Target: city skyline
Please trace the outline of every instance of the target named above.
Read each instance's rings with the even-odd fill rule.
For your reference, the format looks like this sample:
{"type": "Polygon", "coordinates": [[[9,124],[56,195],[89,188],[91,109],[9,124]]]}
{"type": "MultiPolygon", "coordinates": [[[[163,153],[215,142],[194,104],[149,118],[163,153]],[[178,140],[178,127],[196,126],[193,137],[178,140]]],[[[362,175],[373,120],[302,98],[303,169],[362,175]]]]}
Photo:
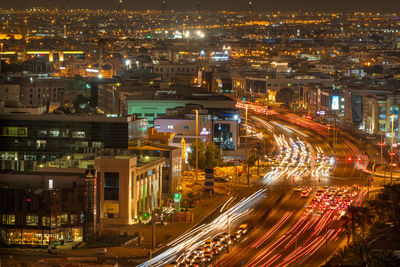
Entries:
{"type": "MultiPolygon", "coordinates": [[[[272,3],[260,1],[253,1],[253,7],[255,11],[294,11],[298,10],[305,11],[341,11],[345,12],[362,11],[396,12],[396,10],[400,10],[400,5],[398,1],[392,0],[384,0],[379,2],[372,0],[363,1],[359,0],[348,2],[343,0],[320,3],[320,1],[312,0],[299,1],[289,0],[284,0],[272,3]]],[[[3,0],[0,8],[7,9],[11,8],[18,9],[25,9],[35,7],[58,8],[64,8],[113,9],[118,9],[120,5],[118,0],[109,1],[101,0],[97,1],[91,0],[80,1],[76,0],[65,0],[61,1],[51,0],[21,0],[17,1],[7,0],[3,0]]],[[[225,10],[240,11],[244,11],[248,9],[248,1],[239,1],[233,3],[227,0],[218,1],[204,0],[199,2],[201,10],[210,11],[225,10]]],[[[139,2],[124,0],[121,4],[121,9],[136,10],[144,10],[148,9],[153,10],[161,9],[161,0],[154,0],[139,2]]],[[[198,1],[167,0],[166,5],[167,10],[187,11],[196,10],[198,1]]]]}

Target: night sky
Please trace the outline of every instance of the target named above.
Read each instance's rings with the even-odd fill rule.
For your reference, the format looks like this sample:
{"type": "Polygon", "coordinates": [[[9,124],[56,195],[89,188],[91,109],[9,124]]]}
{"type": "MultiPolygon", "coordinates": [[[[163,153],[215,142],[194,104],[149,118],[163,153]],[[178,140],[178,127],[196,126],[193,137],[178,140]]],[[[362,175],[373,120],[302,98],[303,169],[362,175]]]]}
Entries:
{"type": "MultiPolygon", "coordinates": [[[[349,11],[388,11],[400,13],[400,0],[307,0],[253,0],[253,6],[255,11],[292,10],[304,10],[349,11]]],[[[0,8],[15,8],[20,9],[29,8],[34,6],[63,8],[67,7],[76,8],[90,8],[95,9],[99,8],[116,9],[118,6],[118,0],[0,0],[0,8]]],[[[200,0],[202,10],[248,10],[248,0],[200,0]]],[[[161,0],[123,0],[123,8],[131,10],[160,9],[161,5],[161,0]]],[[[167,0],[167,9],[182,10],[194,10],[196,6],[196,0],[167,0]]]]}

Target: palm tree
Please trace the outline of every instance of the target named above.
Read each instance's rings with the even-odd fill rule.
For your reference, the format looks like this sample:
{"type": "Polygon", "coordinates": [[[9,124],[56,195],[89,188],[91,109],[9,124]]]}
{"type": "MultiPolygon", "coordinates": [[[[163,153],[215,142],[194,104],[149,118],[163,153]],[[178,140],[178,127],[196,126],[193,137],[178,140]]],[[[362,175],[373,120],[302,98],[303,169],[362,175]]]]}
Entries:
{"type": "Polygon", "coordinates": [[[367,206],[365,207],[358,207],[358,212],[357,217],[358,215],[358,220],[357,222],[360,228],[361,232],[363,238],[365,238],[365,233],[368,228],[373,222],[373,220],[375,216],[372,209],[367,206]]]}
{"type": "Polygon", "coordinates": [[[348,246],[343,247],[345,248],[341,248],[337,250],[337,251],[328,262],[328,266],[341,266],[345,265],[349,252],[348,251],[348,246]]]}
{"type": "Polygon", "coordinates": [[[350,262],[351,262],[357,266],[367,266],[368,262],[370,261],[371,255],[371,248],[365,240],[361,238],[357,238],[357,240],[350,245],[349,248],[348,252],[350,262]]]}
{"type": "Polygon", "coordinates": [[[379,267],[383,266],[388,267],[393,267],[400,266],[400,258],[395,255],[392,251],[381,251],[383,252],[373,253],[373,255],[371,261],[369,265],[370,266],[375,267],[379,267]]]}

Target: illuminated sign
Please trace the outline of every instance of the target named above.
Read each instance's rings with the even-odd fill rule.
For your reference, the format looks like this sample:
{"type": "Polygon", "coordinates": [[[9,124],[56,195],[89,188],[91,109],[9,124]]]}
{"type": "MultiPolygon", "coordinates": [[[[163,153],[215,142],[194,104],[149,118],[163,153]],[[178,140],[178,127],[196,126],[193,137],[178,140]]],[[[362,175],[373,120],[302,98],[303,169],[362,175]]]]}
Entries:
{"type": "Polygon", "coordinates": [[[339,110],[339,96],[332,96],[331,107],[332,110],[339,110]]]}
{"type": "Polygon", "coordinates": [[[210,134],[210,130],[205,128],[204,127],[200,133],[200,135],[209,135],[210,134]]]}
{"type": "Polygon", "coordinates": [[[96,69],[86,69],[86,72],[92,72],[97,73],[100,71],[96,69]]]}

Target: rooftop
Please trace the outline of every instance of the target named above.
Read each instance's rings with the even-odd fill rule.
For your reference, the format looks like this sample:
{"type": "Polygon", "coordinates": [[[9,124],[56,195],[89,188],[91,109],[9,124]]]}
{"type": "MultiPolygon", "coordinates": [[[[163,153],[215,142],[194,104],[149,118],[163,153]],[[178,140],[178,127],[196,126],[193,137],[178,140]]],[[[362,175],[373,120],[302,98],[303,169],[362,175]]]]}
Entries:
{"type": "Polygon", "coordinates": [[[0,114],[0,120],[12,120],[35,121],[63,121],[86,122],[102,122],[121,123],[135,121],[135,120],[132,116],[122,117],[117,117],[116,115],[110,116],[112,115],[94,115],[84,114],[80,115],[76,114],[71,115],[49,114],[42,114],[38,115],[32,114],[0,114]]]}

